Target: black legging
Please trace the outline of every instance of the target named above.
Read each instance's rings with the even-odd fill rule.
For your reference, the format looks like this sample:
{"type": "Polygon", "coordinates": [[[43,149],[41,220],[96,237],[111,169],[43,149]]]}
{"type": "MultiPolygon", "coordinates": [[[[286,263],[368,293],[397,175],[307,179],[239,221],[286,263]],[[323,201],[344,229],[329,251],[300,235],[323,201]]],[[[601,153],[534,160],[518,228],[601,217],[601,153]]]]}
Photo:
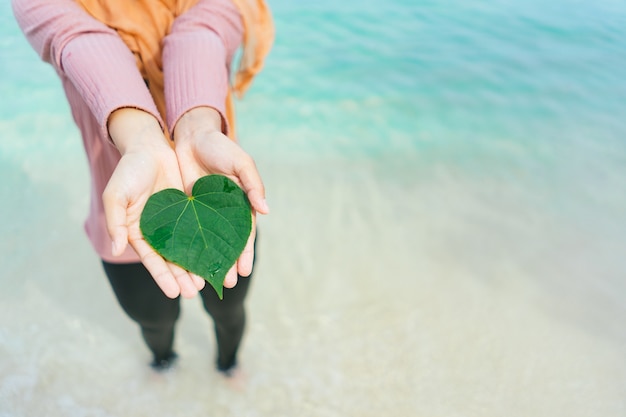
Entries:
{"type": "MultiPolygon", "coordinates": [[[[175,324],[180,312],[180,298],[172,299],[165,296],[146,269],[141,263],[125,264],[114,264],[103,261],[104,269],[120,304],[129,317],[140,325],[143,337],[154,356],[154,364],[174,357],[173,346],[175,324]]],[[[242,338],[245,325],[245,316],[244,303],[251,277],[239,278],[237,285],[230,289],[224,288],[223,300],[219,299],[215,291],[208,283],[200,293],[205,309],[214,320],[216,337],[218,347],[217,366],[220,371],[227,371],[236,365],[237,351],[242,338]]]]}

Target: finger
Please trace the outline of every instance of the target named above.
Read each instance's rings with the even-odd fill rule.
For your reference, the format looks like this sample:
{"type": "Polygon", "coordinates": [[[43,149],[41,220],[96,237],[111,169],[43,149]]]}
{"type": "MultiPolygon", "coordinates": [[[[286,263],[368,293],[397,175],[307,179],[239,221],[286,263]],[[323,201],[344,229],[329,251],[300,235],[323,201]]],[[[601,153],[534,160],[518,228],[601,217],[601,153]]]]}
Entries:
{"type": "Polygon", "coordinates": [[[246,158],[242,158],[240,164],[237,168],[236,173],[241,182],[243,190],[245,191],[252,206],[255,210],[262,214],[269,214],[269,208],[265,198],[265,188],[257,169],[253,159],[249,156],[246,158]]]}
{"type": "Polygon", "coordinates": [[[238,279],[236,269],[236,265],[233,265],[226,275],[224,281],[224,287],[229,288],[233,288],[237,283],[238,279]]]}
{"type": "Polygon", "coordinates": [[[254,260],[254,243],[256,235],[255,217],[253,214],[253,221],[252,230],[249,237],[245,247],[237,262],[237,271],[239,275],[245,277],[249,276],[252,272],[254,260]]]}
{"type": "Polygon", "coordinates": [[[127,213],[127,200],[118,198],[111,192],[109,192],[105,189],[103,196],[104,211],[107,229],[112,241],[112,256],[120,256],[126,249],[128,242],[127,213]]]}
{"type": "Polygon", "coordinates": [[[205,286],[206,284],[206,280],[205,280],[201,277],[195,274],[191,273],[190,272],[190,276],[194,285],[197,289],[198,291],[202,290],[205,286]]]}
{"type": "Polygon", "coordinates": [[[177,281],[168,267],[164,259],[159,255],[142,239],[137,239],[130,242],[133,247],[139,256],[142,262],[157,284],[167,297],[174,299],[180,295],[181,290],[177,281]]]}
{"type": "Polygon", "coordinates": [[[180,175],[184,192],[190,195],[193,187],[193,186],[197,179],[203,175],[194,159],[190,150],[186,150],[186,148],[177,148],[176,153],[179,165],[180,175]]]}
{"type": "Polygon", "coordinates": [[[179,266],[172,263],[167,263],[168,266],[174,277],[178,283],[180,290],[180,294],[185,298],[192,298],[197,295],[198,289],[194,284],[189,272],[179,266]]]}

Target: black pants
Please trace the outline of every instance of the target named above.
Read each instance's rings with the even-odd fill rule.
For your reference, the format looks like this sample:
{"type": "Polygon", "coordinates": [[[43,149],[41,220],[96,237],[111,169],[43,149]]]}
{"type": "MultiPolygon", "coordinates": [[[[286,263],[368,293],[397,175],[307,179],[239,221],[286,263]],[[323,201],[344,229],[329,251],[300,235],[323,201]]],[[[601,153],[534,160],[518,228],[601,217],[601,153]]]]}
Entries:
{"type": "MultiPolygon", "coordinates": [[[[170,299],[164,295],[142,263],[124,264],[114,264],[103,261],[104,268],[119,303],[130,318],[139,324],[144,340],[152,352],[157,363],[173,356],[173,346],[175,325],[180,312],[180,299],[170,299]]],[[[244,278],[240,277],[237,285],[231,289],[224,288],[223,299],[219,299],[215,291],[208,283],[200,293],[205,309],[213,319],[218,348],[217,357],[217,366],[219,370],[226,371],[236,365],[237,352],[242,338],[245,325],[245,316],[244,303],[251,277],[244,278]]]]}

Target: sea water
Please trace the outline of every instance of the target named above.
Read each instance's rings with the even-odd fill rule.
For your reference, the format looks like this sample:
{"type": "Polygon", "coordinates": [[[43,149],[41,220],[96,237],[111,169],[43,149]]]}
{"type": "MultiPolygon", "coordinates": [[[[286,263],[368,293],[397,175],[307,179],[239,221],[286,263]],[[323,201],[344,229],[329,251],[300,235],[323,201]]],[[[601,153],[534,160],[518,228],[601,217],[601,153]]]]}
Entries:
{"type": "MultiPolygon", "coordinates": [[[[624,116],[626,89],[622,71],[626,62],[624,18],[626,13],[622,1],[606,1],[594,3],[572,0],[512,2],[508,1],[435,1],[343,2],[320,1],[313,4],[277,0],[270,3],[276,16],[277,40],[263,72],[244,101],[239,104],[242,136],[257,153],[290,159],[335,156],[400,159],[420,157],[420,164],[446,163],[477,175],[508,175],[517,170],[538,183],[560,180],[559,189],[575,187],[584,193],[603,194],[610,206],[620,193],[609,192],[623,184],[622,164],[626,149],[624,116]]],[[[64,98],[52,68],[38,60],[14,23],[9,5],[3,3],[0,28],[2,70],[0,111],[3,130],[2,157],[21,164],[36,160],[33,154],[52,155],[76,150],[75,134],[64,98]]]]}
{"type": "Polygon", "coordinates": [[[205,325],[202,313],[192,309],[179,333],[178,350],[184,360],[178,373],[159,380],[144,372],[145,351],[135,330],[118,310],[80,227],[87,209],[89,180],[80,141],[55,72],[35,55],[14,22],[8,2],[0,4],[0,316],[0,416],[43,415],[173,415],[181,408],[189,415],[309,415],[313,416],[426,415],[588,415],[623,416],[626,411],[625,257],[626,226],[626,4],[622,1],[459,1],[316,1],[272,0],[277,39],[263,71],[243,101],[237,103],[240,138],[265,175],[272,215],[263,220],[259,279],[252,298],[252,317],[243,356],[251,375],[246,397],[221,387],[201,349],[211,343],[193,330],[205,325]],[[210,400],[197,392],[198,387],[214,390],[210,400]]]}

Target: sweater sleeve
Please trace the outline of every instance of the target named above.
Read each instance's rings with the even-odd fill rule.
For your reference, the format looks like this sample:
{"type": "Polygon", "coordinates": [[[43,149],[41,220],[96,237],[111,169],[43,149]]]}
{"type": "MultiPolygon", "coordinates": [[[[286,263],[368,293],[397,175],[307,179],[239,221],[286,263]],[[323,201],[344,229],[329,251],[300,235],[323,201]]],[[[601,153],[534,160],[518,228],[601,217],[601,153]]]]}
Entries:
{"type": "Polygon", "coordinates": [[[115,31],[93,18],[72,0],[12,0],[13,11],[19,25],[29,42],[42,59],[52,65],[61,76],[65,76],[72,82],[100,125],[103,137],[108,137],[107,122],[110,115],[114,110],[125,107],[133,107],[149,112],[163,124],[155,104],[136,66],[134,55],[129,50],[115,31]]]}
{"type": "Polygon", "coordinates": [[[225,103],[229,85],[229,72],[230,62],[243,37],[243,24],[238,10],[232,0],[200,0],[195,6],[175,20],[169,35],[163,41],[163,60],[164,84],[166,103],[167,124],[172,135],[177,122],[184,113],[196,107],[205,106],[214,108],[221,113],[225,134],[228,128],[225,113],[225,103]]]}

